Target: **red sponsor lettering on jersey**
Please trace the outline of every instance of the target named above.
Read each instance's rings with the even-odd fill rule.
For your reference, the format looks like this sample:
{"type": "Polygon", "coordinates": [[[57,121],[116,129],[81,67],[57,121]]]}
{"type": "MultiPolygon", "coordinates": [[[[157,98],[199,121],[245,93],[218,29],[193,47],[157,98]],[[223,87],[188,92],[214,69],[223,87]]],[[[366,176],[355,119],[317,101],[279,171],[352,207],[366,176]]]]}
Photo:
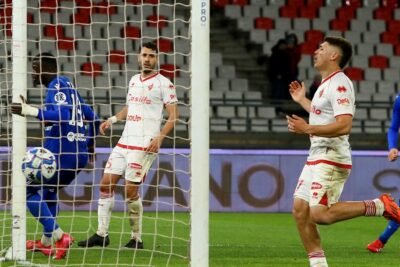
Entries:
{"type": "Polygon", "coordinates": [[[344,93],[348,90],[343,86],[339,86],[337,89],[337,91],[341,93],[344,93]]]}
{"type": "Polygon", "coordinates": [[[134,115],[128,115],[127,117],[127,121],[141,121],[142,119],[142,117],[136,114],[134,115]]]}
{"type": "Polygon", "coordinates": [[[311,112],[317,115],[319,115],[323,112],[319,109],[317,109],[317,108],[314,104],[311,109],[311,112]]]}
{"type": "Polygon", "coordinates": [[[170,95],[170,99],[175,99],[176,97],[176,95],[172,94],[170,95]]]}
{"type": "Polygon", "coordinates": [[[348,105],[350,104],[350,100],[347,98],[340,98],[342,99],[337,99],[337,103],[340,105],[348,105]]]}
{"type": "Polygon", "coordinates": [[[128,167],[129,167],[133,169],[138,169],[138,170],[142,169],[142,165],[141,165],[137,163],[128,163],[128,167]]]}
{"type": "Polygon", "coordinates": [[[151,104],[151,100],[146,97],[148,96],[143,96],[137,97],[139,96],[133,96],[130,94],[128,94],[129,98],[128,97],[128,101],[133,102],[147,104],[151,104]]]}
{"type": "Polygon", "coordinates": [[[315,189],[321,189],[322,187],[322,185],[321,184],[316,182],[312,182],[311,190],[312,188],[312,190],[315,189]]]}

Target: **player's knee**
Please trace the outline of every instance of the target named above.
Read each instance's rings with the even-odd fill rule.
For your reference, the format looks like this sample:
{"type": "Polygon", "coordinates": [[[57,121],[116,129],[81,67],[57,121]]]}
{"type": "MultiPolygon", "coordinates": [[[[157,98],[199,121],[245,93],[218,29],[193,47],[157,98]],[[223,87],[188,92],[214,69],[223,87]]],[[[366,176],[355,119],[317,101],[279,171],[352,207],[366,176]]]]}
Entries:
{"type": "Polygon", "coordinates": [[[306,221],[306,220],[308,216],[308,210],[302,209],[295,206],[294,206],[292,210],[292,215],[297,222],[299,222],[306,221]]]}

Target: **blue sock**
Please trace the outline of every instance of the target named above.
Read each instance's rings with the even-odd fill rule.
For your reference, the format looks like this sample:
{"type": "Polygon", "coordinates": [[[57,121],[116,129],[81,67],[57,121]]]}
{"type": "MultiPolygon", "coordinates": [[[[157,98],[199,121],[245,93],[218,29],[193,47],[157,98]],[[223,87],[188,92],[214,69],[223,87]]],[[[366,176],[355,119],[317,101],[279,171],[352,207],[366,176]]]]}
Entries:
{"type": "Polygon", "coordinates": [[[396,223],[398,222],[393,221],[389,221],[389,222],[386,228],[382,234],[380,235],[379,240],[383,241],[381,242],[385,244],[391,236],[396,232],[400,225],[400,224],[396,223]]]}
{"type": "Polygon", "coordinates": [[[43,200],[45,200],[50,211],[53,217],[56,218],[58,214],[59,208],[58,203],[58,199],[57,190],[53,189],[43,189],[43,200]]]}
{"type": "Polygon", "coordinates": [[[58,224],[57,224],[54,216],[53,215],[50,211],[46,202],[42,201],[42,197],[37,193],[36,194],[30,195],[27,200],[27,206],[32,215],[43,225],[44,231],[44,235],[51,238],[53,230],[59,228],[58,224]]]}

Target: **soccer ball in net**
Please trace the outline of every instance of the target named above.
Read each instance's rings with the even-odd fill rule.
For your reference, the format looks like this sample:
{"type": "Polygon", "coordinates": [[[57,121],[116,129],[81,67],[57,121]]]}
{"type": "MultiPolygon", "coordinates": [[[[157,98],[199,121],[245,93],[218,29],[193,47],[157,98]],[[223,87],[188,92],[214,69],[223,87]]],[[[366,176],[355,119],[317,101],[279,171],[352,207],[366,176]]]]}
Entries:
{"type": "Polygon", "coordinates": [[[53,153],[47,149],[42,147],[36,147],[27,151],[22,161],[22,170],[24,175],[29,182],[34,183],[42,183],[44,180],[52,178],[56,171],[57,164],[56,163],[56,159],[53,153]]]}

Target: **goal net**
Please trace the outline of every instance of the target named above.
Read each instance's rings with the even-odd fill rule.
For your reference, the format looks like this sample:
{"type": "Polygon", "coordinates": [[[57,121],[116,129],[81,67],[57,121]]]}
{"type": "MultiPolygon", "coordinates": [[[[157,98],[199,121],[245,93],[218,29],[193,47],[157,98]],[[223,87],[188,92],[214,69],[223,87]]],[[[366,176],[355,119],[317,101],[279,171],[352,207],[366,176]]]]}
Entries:
{"type": "MultiPolygon", "coordinates": [[[[203,226],[209,222],[204,210],[200,212],[193,211],[193,195],[201,194],[197,188],[208,187],[208,158],[203,163],[203,183],[195,189],[193,170],[195,136],[189,134],[197,128],[191,128],[193,109],[190,101],[193,91],[192,21],[196,18],[205,25],[208,21],[208,1],[199,1],[198,12],[193,13],[192,0],[40,0],[17,1],[3,0],[0,4],[0,87],[1,91],[0,114],[1,123],[0,134],[0,219],[1,229],[0,240],[1,260],[23,260],[34,266],[184,266],[190,264],[194,266],[205,266],[203,261],[196,265],[192,259],[200,256],[193,255],[193,243],[203,232],[199,245],[205,247],[209,231],[203,226]],[[43,233],[42,225],[26,210],[15,212],[15,206],[25,205],[15,187],[22,187],[14,181],[21,181],[19,169],[21,149],[17,153],[12,145],[23,144],[23,152],[30,147],[43,146],[44,123],[34,118],[20,119],[10,113],[9,105],[19,99],[14,95],[22,93],[32,105],[43,106],[46,96],[46,89],[32,84],[32,60],[37,54],[47,52],[57,57],[60,75],[68,76],[85,101],[91,105],[101,119],[106,119],[120,111],[126,102],[128,83],[131,77],[140,72],[137,57],[142,44],[149,41],[157,44],[159,51],[158,71],[174,83],[179,103],[179,118],[172,133],[167,137],[140,190],[144,208],[142,238],[144,242],[144,250],[123,249],[130,237],[129,215],[124,195],[123,178],[117,186],[109,234],[111,242],[108,247],[80,248],[74,242],[65,258],[57,261],[38,252],[25,251],[21,246],[27,240],[39,240],[43,233]],[[15,39],[20,28],[14,26],[17,13],[26,19],[26,52],[15,39]],[[24,75],[26,87],[14,89],[20,80],[15,80],[16,73],[24,75]],[[196,229],[197,222],[192,215],[205,217],[201,229],[196,229]],[[15,135],[22,132],[20,124],[27,130],[26,137],[16,140],[15,135]],[[26,62],[26,67],[15,68],[16,58],[26,62]],[[27,4],[26,8],[17,8],[23,2],[27,4]]],[[[70,185],[59,192],[60,208],[57,220],[63,230],[73,236],[76,241],[85,240],[97,231],[97,201],[99,197],[99,184],[109,155],[122,133],[124,123],[115,123],[107,134],[96,138],[96,159],[84,169],[70,185]]],[[[202,90],[208,91],[208,72],[203,81],[202,90]]],[[[199,119],[199,125],[208,120],[208,103],[206,112],[202,112],[207,119],[199,119]]],[[[204,248],[200,255],[208,257],[208,249],[204,248]]]]}

